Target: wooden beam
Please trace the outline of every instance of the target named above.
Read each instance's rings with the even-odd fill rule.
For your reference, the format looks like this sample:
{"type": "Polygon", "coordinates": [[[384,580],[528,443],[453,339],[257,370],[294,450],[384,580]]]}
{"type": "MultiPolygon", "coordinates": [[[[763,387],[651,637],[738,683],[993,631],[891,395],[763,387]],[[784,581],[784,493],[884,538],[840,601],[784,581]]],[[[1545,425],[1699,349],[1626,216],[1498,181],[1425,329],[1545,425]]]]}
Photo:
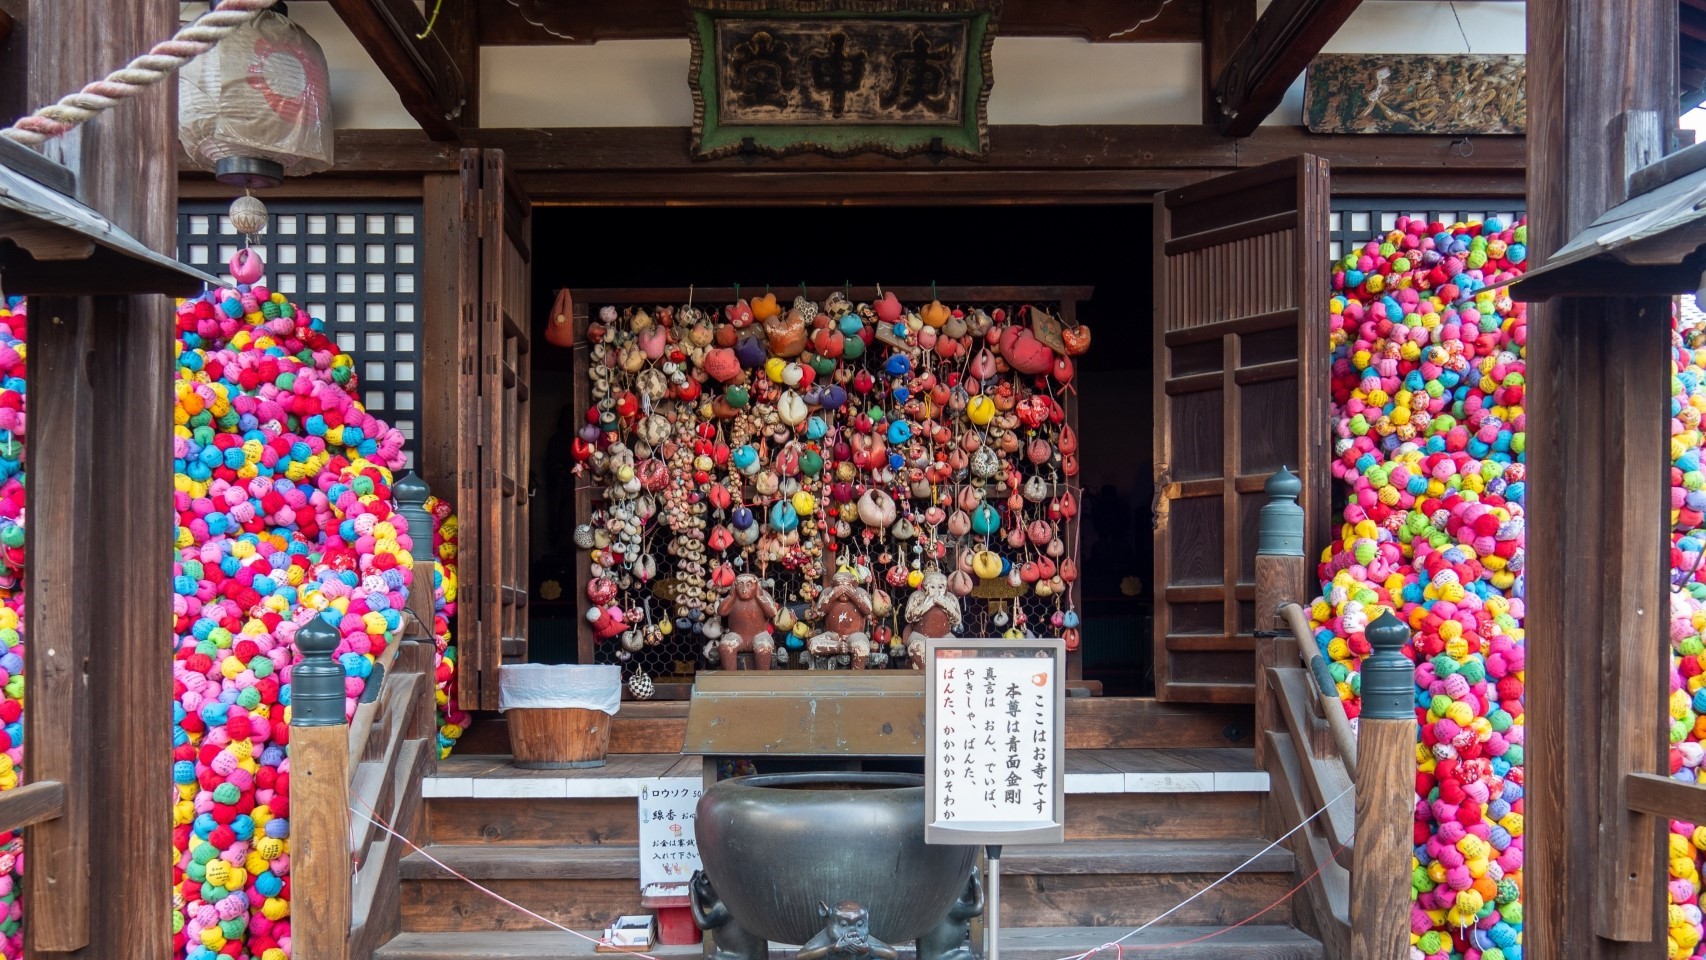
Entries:
{"type": "MultiPolygon", "coordinates": [[[[681,0],[627,0],[621,3],[564,3],[559,0],[481,0],[480,42],[485,45],[529,45],[555,43],[589,44],[605,40],[679,38],[686,34],[681,0]]],[[[1060,36],[1096,42],[1194,42],[1201,36],[1201,0],[1004,0],[999,27],[1001,36],[1060,36]]]]}
{"type": "MultiPolygon", "coordinates": [[[[330,0],[330,3],[398,93],[405,108],[428,135],[435,140],[456,140],[465,112],[477,99],[477,78],[465,72],[452,55],[437,28],[429,32],[426,19],[411,0],[330,0]]],[[[455,7],[471,4],[475,0],[444,0],[455,7]]],[[[452,18],[461,21],[464,15],[456,13],[452,18]]]]}
{"type": "Polygon", "coordinates": [[[1254,0],[1203,0],[1202,53],[1202,72],[1203,122],[1207,124],[1217,124],[1221,117],[1220,105],[1215,97],[1215,85],[1241,43],[1250,33],[1256,21],[1256,9],[1254,0]]]}
{"type": "MultiPolygon", "coordinates": [[[[687,184],[737,172],[776,179],[793,173],[823,173],[855,179],[864,174],[1039,171],[1226,170],[1263,164],[1307,151],[1330,161],[1335,174],[1365,172],[1435,176],[1458,171],[1524,171],[1527,157],[1522,136],[1477,136],[1469,156],[1463,156],[1456,136],[1316,135],[1294,127],[1266,127],[1241,140],[1228,140],[1202,125],[1004,125],[991,128],[991,154],[984,160],[945,159],[937,163],[924,156],[897,159],[871,153],[839,158],[807,154],[750,162],[737,158],[694,160],[688,152],[689,130],[684,127],[604,128],[493,128],[464,130],[461,144],[438,142],[418,131],[394,129],[339,130],[335,138],[336,167],[312,180],[336,181],[343,178],[455,172],[461,145],[504,149],[512,168],[525,174],[553,172],[658,173],[680,178],[687,184]]],[[[179,163],[180,173],[196,179],[196,171],[187,159],[179,163]]],[[[294,179],[278,190],[304,189],[294,179]]]]}
{"type": "Polygon", "coordinates": [[[44,780],[26,784],[0,794],[0,830],[11,831],[62,817],[65,807],[65,786],[58,781],[44,780]]]}
{"type": "Polygon", "coordinates": [[[1696,823],[1706,821],[1706,786],[1678,781],[1658,774],[1636,773],[1626,777],[1625,787],[1628,803],[1631,809],[1666,819],[1683,820],[1696,823]]]}
{"type": "Polygon", "coordinates": [[[1356,9],[1361,0],[1273,0],[1223,68],[1213,86],[1213,97],[1220,110],[1216,121],[1223,134],[1240,137],[1249,136],[1281,102],[1287,89],[1356,9]]]}
{"type": "Polygon", "coordinates": [[[447,51],[460,74],[466,81],[461,112],[457,119],[458,127],[475,128],[479,127],[479,83],[481,54],[479,35],[481,19],[481,5],[479,0],[446,0],[436,30],[443,36],[447,51]]]}

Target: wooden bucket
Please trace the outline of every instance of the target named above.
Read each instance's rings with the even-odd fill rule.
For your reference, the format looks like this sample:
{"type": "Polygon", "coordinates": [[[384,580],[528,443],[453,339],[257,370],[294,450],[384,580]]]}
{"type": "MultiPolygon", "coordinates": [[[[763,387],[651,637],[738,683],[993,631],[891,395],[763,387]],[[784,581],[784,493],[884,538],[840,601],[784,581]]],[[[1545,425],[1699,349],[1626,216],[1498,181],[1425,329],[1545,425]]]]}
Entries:
{"type": "Polygon", "coordinates": [[[505,712],[514,766],[527,769],[560,769],[597,767],[605,764],[613,717],[601,711],[573,708],[512,708],[505,712]]]}

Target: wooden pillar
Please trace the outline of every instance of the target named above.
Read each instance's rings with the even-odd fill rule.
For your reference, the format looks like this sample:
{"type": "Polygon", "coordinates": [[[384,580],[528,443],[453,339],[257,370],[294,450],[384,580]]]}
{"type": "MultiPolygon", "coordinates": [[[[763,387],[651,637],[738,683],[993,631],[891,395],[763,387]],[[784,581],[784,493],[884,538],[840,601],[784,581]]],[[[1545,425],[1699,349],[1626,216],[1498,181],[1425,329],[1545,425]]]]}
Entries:
{"type": "Polygon", "coordinates": [[[419,383],[420,424],[416,447],[418,472],[430,487],[448,495],[457,511],[471,510],[474,505],[455,502],[458,480],[461,419],[463,407],[477,402],[477,398],[463,399],[459,393],[464,355],[461,339],[461,260],[466,247],[461,178],[456,175],[429,174],[423,178],[422,254],[423,258],[421,328],[422,362],[419,383]]]}
{"type": "MultiPolygon", "coordinates": [[[[171,763],[172,726],[170,532],[173,528],[171,446],[173,304],[162,295],[31,303],[32,417],[52,416],[60,428],[35,432],[30,449],[27,660],[26,774],[37,778],[52,764],[69,765],[78,782],[66,781],[68,816],[27,830],[31,865],[26,881],[28,957],[170,959],[172,952],[171,763]],[[58,716],[36,695],[53,689],[77,695],[72,714],[58,716]],[[72,740],[67,754],[54,750],[55,736],[72,740]]],[[[121,104],[42,150],[76,173],[79,198],[156,251],[172,254],[176,235],[176,83],[167,82],[121,104]]],[[[178,4],[170,0],[30,0],[27,7],[28,103],[32,106],[55,100],[137,56],[177,29],[178,4]]]]}
{"type": "MultiPolygon", "coordinates": [[[[1631,771],[1665,772],[1666,575],[1669,376],[1668,298],[1572,298],[1530,307],[1527,326],[1527,659],[1525,948],[1532,960],[1579,960],[1660,955],[1665,947],[1662,824],[1655,817],[1627,812],[1623,776],[1631,771]]],[[[1676,116],[1677,5],[1663,0],[1556,0],[1528,5],[1528,258],[1538,264],[1626,194],[1622,117],[1633,110],[1676,116]]]]}
{"type": "Polygon", "coordinates": [[[1314,591],[1310,588],[1308,563],[1304,545],[1305,513],[1297,501],[1303,489],[1301,481],[1284,466],[1265,483],[1269,502],[1261,508],[1255,569],[1257,627],[1278,636],[1257,636],[1255,656],[1255,746],[1257,767],[1261,767],[1266,756],[1266,731],[1284,729],[1267,680],[1268,667],[1298,665],[1299,647],[1278,611],[1289,602],[1307,606],[1314,591]]]}
{"type": "Polygon", "coordinates": [[[1355,840],[1350,903],[1351,956],[1357,960],[1406,960],[1410,955],[1410,898],[1415,782],[1416,719],[1413,664],[1400,650],[1410,635],[1404,623],[1387,611],[1369,625],[1365,633],[1373,649],[1360,668],[1362,707],[1357,733],[1358,768],[1355,798],[1355,840]]]}
{"type": "Polygon", "coordinates": [[[292,877],[292,952],[295,960],[347,960],[351,925],[352,897],[349,731],[344,712],[344,670],[332,656],[340,639],[336,630],[317,617],[297,631],[295,641],[302,659],[293,669],[290,759],[292,776],[291,833],[292,877]]]}
{"type": "Polygon", "coordinates": [[[91,607],[83,601],[92,566],[90,524],[76,519],[89,502],[93,391],[80,359],[89,348],[93,299],[38,298],[29,302],[29,376],[33,395],[29,413],[32,435],[55,438],[53,443],[31,443],[26,446],[29,510],[26,529],[27,589],[25,680],[29,709],[25,711],[25,773],[28,780],[57,780],[65,784],[66,806],[63,817],[25,830],[30,867],[24,879],[29,916],[25,926],[26,948],[36,956],[76,952],[90,944],[90,858],[88,826],[91,781],[98,766],[90,762],[90,699],[85,680],[90,644],[91,607]]]}

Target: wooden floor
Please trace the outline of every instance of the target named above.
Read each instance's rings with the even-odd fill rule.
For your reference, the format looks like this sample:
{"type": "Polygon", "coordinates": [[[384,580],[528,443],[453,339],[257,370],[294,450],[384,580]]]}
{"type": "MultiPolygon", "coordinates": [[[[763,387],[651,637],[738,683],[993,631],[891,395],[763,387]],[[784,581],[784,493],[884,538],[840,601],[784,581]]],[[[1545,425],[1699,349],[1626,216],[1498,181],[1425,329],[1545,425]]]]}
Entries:
{"type": "MultiPolygon", "coordinates": [[[[667,754],[611,755],[602,767],[555,770],[528,770],[515,767],[507,756],[454,756],[439,763],[436,775],[425,780],[422,794],[428,798],[564,798],[637,797],[644,782],[667,777],[701,777],[702,758],[667,754]]],[[[1206,748],[1202,749],[1074,750],[1066,751],[1065,791],[1070,794],[1198,793],[1263,792],[1268,789],[1268,774],[1255,767],[1253,750],[1244,748],[1206,748]]]]}
{"type": "MultiPolygon", "coordinates": [[[[1230,929],[1200,926],[1157,926],[1124,940],[1122,947],[1167,960],[1221,960],[1232,955],[1242,960],[1322,960],[1322,944],[1287,926],[1251,925],[1230,929]]],[[[591,942],[561,931],[512,931],[496,937],[489,932],[441,934],[403,933],[382,947],[377,955],[382,960],[577,960],[614,956],[596,953],[591,942]]],[[[1055,960],[1089,951],[1124,933],[1100,927],[1057,927],[1002,930],[999,950],[1005,960],[1055,960]]],[[[696,944],[688,946],[659,946],[648,952],[650,956],[672,958],[699,956],[702,948],[696,944]]],[[[773,947],[770,960],[789,960],[796,951],[790,947],[773,947]]],[[[1111,947],[1096,955],[1097,960],[1117,960],[1120,953],[1111,947]]],[[[910,944],[899,948],[902,960],[914,957],[910,944]]]]}

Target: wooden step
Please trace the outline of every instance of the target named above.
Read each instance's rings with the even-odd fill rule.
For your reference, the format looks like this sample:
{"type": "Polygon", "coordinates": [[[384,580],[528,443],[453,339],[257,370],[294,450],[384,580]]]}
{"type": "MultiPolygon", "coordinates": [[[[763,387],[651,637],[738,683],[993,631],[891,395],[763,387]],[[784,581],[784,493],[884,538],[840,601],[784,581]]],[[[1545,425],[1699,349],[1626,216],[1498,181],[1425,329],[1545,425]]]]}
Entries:
{"type": "MultiPolygon", "coordinates": [[[[1223,928],[1187,925],[1150,928],[1125,940],[1122,946],[1141,950],[1141,956],[1173,960],[1324,960],[1322,945],[1298,930],[1285,926],[1252,924],[1220,933],[1223,928]]],[[[378,949],[375,960],[588,960],[609,955],[596,954],[591,943],[567,933],[552,930],[508,932],[497,936],[483,932],[439,933],[404,932],[378,949]]],[[[1119,934],[1106,928],[1046,927],[1002,930],[1001,954],[1009,960],[1047,960],[1084,953],[1119,934]]],[[[698,957],[701,952],[699,944],[684,946],[656,946],[648,953],[660,957],[698,957]]],[[[795,951],[779,946],[771,951],[773,960],[787,960],[795,951]]],[[[1094,955],[1095,960],[1116,960],[1119,952],[1109,949],[1094,955]]],[[[912,956],[910,949],[902,948],[903,960],[912,956]]]]}
{"type": "MultiPolygon", "coordinates": [[[[1166,704],[1151,698],[1091,697],[1067,699],[1067,746],[1071,749],[1138,748],[1210,748],[1248,746],[1253,742],[1253,707],[1236,704],[1166,704]]],[[[684,741],[688,703],[684,701],[624,702],[612,723],[610,750],[613,754],[678,754],[684,741]]],[[[455,755],[509,753],[507,725],[501,714],[481,712],[458,744],[455,755]]]]}
{"type": "MultiPolygon", "coordinates": [[[[1144,924],[1201,891],[1207,891],[1159,922],[1168,925],[1199,923],[1229,924],[1248,919],[1284,896],[1291,886],[1294,858],[1290,852],[1260,839],[1218,838],[1177,840],[1083,840],[1057,845],[1013,846],[1003,853],[1001,902],[1003,924],[1014,928],[1048,926],[1093,927],[1144,924]],[[1237,868],[1238,872],[1211,887],[1218,879],[1237,868]]],[[[1284,922],[1291,918],[1289,903],[1263,914],[1264,920],[1284,922]]]]}
{"type": "Polygon", "coordinates": [[[603,845],[614,844],[633,846],[638,842],[637,800],[631,797],[569,799],[565,800],[520,799],[428,799],[427,804],[427,836],[436,844],[603,845]]]}
{"type": "Polygon", "coordinates": [[[563,880],[612,879],[637,879],[639,875],[638,847],[628,845],[558,846],[433,844],[400,860],[400,875],[403,880],[453,880],[456,874],[480,881],[538,879],[563,880]]]}
{"type": "MultiPolygon", "coordinates": [[[[612,755],[604,767],[562,770],[522,770],[504,756],[461,756],[441,762],[436,774],[423,782],[431,840],[440,844],[472,843],[600,845],[636,843],[638,794],[645,783],[661,778],[698,778],[702,765],[699,758],[662,755],[612,755]]],[[[1066,764],[1067,834],[1070,839],[1182,839],[1260,834],[1260,800],[1268,788],[1268,774],[1254,768],[1253,750],[1238,748],[1068,750],[1066,764]]]]}
{"type": "MultiPolygon", "coordinates": [[[[1325,954],[1321,943],[1290,926],[1250,924],[1233,929],[1196,925],[1156,926],[1127,938],[1120,946],[1137,951],[1136,956],[1183,960],[1323,960],[1325,954]]],[[[1054,960],[1083,953],[1124,932],[1101,927],[1034,927],[1001,930],[1000,951],[1003,960],[1054,960]]],[[[1116,960],[1120,953],[1111,947],[1094,955],[1094,960],[1116,960]]]]}
{"type": "Polygon", "coordinates": [[[1154,874],[1163,873],[1226,873],[1256,858],[1242,869],[1252,873],[1292,872],[1296,860],[1290,850],[1261,839],[1214,839],[1172,840],[1079,840],[1050,845],[1015,845],[1004,848],[1001,862],[1003,875],[1154,874]]]}
{"type": "MultiPolygon", "coordinates": [[[[1290,888],[1294,861],[1291,852],[1258,839],[1073,841],[1060,845],[1011,846],[1003,859],[1002,922],[1011,927],[1141,925],[1242,865],[1242,869],[1161,922],[1166,923],[1233,923],[1250,917],[1281,898],[1290,888]]],[[[600,927],[621,914],[639,911],[637,848],[630,846],[563,847],[543,845],[477,846],[437,844],[426,849],[438,863],[417,852],[402,860],[404,929],[423,931],[549,929],[549,924],[500,903],[461,880],[470,878],[550,920],[572,927],[600,927]]],[[[1291,917],[1290,905],[1281,905],[1263,918],[1284,921],[1291,917]]]]}
{"type": "MultiPolygon", "coordinates": [[[[621,916],[643,912],[638,876],[625,878],[587,879],[487,879],[479,882],[490,891],[555,923],[577,929],[603,929],[621,916]]],[[[403,931],[428,932],[550,930],[551,924],[522,912],[457,879],[403,880],[401,890],[401,914],[403,931]]]]}
{"type": "MultiPolygon", "coordinates": [[[[1290,872],[1296,863],[1290,850],[1256,839],[1072,841],[1057,845],[1016,845],[1005,847],[1002,862],[1003,875],[1141,874],[1181,872],[1227,872],[1256,857],[1244,870],[1251,872],[1290,872]]],[[[638,877],[638,847],[626,845],[577,846],[525,845],[457,845],[433,844],[400,860],[401,877],[405,880],[451,879],[457,874],[477,880],[500,879],[606,879],[638,877]]]]}
{"type": "Polygon", "coordinates": [[[1262,834],[1261,793],[1220,793],[1186,794],[1146,793],[1142,794],[1068,794],[1065,799],[1065,835],[1068,840],[1200,839],[1227,836],[1254,836],[1262,834]]]}
{"type": "MultiPolygon", "coordinates": [[[[427,801],[428,836],[434,844],[633,845],[638,843],[637,805],[633,797],[558,799],[431,799],[427,801]]],[[[1146,794],[1069,794],[1066,798],[1066,838],[1072,840],[1196,839],[1229,836],[1253,836],[1262,833],[1261,794],[1256,793],[1146,794]]]]}

